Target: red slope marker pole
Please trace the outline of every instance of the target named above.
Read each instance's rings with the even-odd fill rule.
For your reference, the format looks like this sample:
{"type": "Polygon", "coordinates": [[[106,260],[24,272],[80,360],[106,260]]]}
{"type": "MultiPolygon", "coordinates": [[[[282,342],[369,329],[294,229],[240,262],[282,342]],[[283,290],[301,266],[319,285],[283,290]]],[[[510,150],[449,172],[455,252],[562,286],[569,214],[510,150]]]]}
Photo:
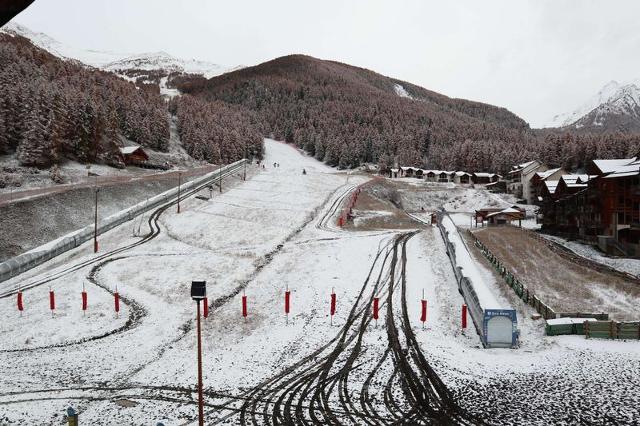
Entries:
{"type": "Polygon", "coordinates": [[[23,296],[21,290],[19,290],[17,294],[17,309],[19,310],[20,314],[21,318],[22,317],[22,313],[24,309],[23,298],[23,296]]]}
{"type": "Polygon", "coordinates": [[[247,315],[247,296],[246,296],[243,291],[242,302],[242,315],[244,318],[244,319],[246,323],[247,315]]]}
{"type": "Polygon", "coordinates": [[[464,304],[462,306],[462,325],[463,333],[467,327],[467,306],[468,305],[464,304]]]}
{"type": "Polygon", "coordinates": [[[83,286],[83,290],[81,294],[82,298],[82,303],[83,317],[88,307],[88,298],[87,293],[85,290],[84,283],[83,286]]]}
{"type": "Polygon", "coordinates": [[[336,295],[334,290],[332,287],[331,300],[330,304],[330,308],[331,326],[332,324],[333,316],[335,315],[336,305],[336,295]]]}
{"type": "Polygon", "coordinates": [[[49,302],[51,313],[52,319],[54,315],[55,305],[55,296],[54,291],[53,291],[50,286],[49,295],[49,302]]]}
{"type": "Polygon", "coordinates": [[[427,319],[427,302],[425,298],[425,292],[424,287],[422,292],[421,307],[421,317],[420,319],[422,323],[422,327],[424,330],[425,323],[427,319]]]}
{"type": "Polygon", "coordinates": [[[204,318],[208,318],[209,311],[208,306],[208,299],[206,296],[203,301],[203,314],[204,318]]]}
{"type": "Polygon", "coordinates": [[[287,284],[287,287],[285,293],[285,307],[286,321],[287,326],[288,324],[288,318],[290,310],[290,292],[287,284]]]}
{"type": "Polygon", "coordinates": [[[120,297],[116,286],[116,290],[114,294],[114,309],[116,313],[116,318],[120,317],[119,316],[120,306],[120,297]]]}
{"type": "Polygon", "coordinates": [[[373,301],[373,317],[376,322],[376,328],[377,326],[377,321],[379,317],[379,298],[377,297],[375,297],[373,301]]]}

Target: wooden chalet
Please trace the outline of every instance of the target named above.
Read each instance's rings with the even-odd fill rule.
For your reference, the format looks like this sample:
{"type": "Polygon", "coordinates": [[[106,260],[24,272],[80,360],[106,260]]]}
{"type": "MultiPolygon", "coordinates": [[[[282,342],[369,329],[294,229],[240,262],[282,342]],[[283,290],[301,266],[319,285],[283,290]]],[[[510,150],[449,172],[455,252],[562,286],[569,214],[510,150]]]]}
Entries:
{"type": "Polygon", "coordinates": [[[143,163],[149,160],[149,157],[140,146],[129,146],[125,147],[119,147],[119,153],[121,158],[125,165],[138,165],[143,163]]]}
{"type": "Polygon", "coordinates": [[[479,223],[481,227],[486,223],[489,225],[507,225],[514,221],[518,221],[519,226],[521,224],[521,220],[525,219],[526,215],[526,211],[516,205],[506,208],[484,208],[475,211],[475,216],[476,228],[479,223]]]}
{"type": "Polygon", "coordinates": [[[478,184],[487,184],[491,183],[496,182],[500,179],[500,175],[494,173],[476,172],[477,173],[473,173],[472,178],[473,183],[478,184]]]}

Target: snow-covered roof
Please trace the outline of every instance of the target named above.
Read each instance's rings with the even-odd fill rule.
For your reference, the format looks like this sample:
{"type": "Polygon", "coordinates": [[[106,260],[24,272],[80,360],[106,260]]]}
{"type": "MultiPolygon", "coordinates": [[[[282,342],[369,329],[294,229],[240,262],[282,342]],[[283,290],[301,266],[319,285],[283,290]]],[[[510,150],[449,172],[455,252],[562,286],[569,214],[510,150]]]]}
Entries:
{"type": "Polygon", "coordinates": [[[609,175],[605,176],[606,179],[626,177],[631,176],[635,176],[640,174],[640,160],[634,158],[629,162],[623,165],[617,166],[609,175]]]}
{"type": "Polygon", "coordinates": [[[533,160],[518,165],[512,166],[512,170],[508,173],[516,173],[520,172],[530,166],[537,162],[537,160],[533,160]]]}
{"type": "Polygon", "coordinates": [[[517,214],[522,214],[522,211],[514,208],[510,207],[493,213],[488,214],[487,217],[491,217],[502,214],[510,214],[508,215],[517,214]]]}
{"type": "Polygon", "coordinates": [[[638,162],[638,158],[636,157],[626,159],[619,159],[593,160],[593,162],[598,169],[603,173],[608,173],[619,172],[620,169],[638,162]]]}
{"type": "Polygon", "coordinates": [[[478,172],[474,173],[474,175],[478,177],[487,177],[491,178],[492,177],[499,176],[494,173],[478,172]]]}
{"type": "Polygon", "coordinates": [[[463,171],[459,171],[455,172],[455,175],[458,176],[470,176],[472,175],[468,173],[463,171]]]}
{"type": "Polygon", "coordinates": [[[399,169],[395,168],[391,168],[390,170],[395,173],[399,171],[399,169]]]}
{"type": "Polygon", "coordinates": [[[135,152],[135,151],[141,147],[137,146],[128,146],[126,147],[120,147],[119,149],[122,154],[131,154],[135,152]]]}
{"type": "Polygon", "coordinates": [[[554,194],[558,185],[559,181],[557,180],[551,180],[549,181],[544,181],[544,183],[548,190],[550,194],[554,194]]]}
{"type": "Polygon", "coordinates": [[[536,175],[537,175],[543,180],[547,179],[547,178],[555,173],[561,169],[562,168],[553,168],[555,169],[550,169],[546,171],[542,172],[537,172],[536,175]]]}
{"type": "Polygon", "coordinates": [[[587,187],[586,183],[593,177],[586,174],[566,174],[568,175],[563,175],[560,179],[566,183],[567,187],[587,187]]]}

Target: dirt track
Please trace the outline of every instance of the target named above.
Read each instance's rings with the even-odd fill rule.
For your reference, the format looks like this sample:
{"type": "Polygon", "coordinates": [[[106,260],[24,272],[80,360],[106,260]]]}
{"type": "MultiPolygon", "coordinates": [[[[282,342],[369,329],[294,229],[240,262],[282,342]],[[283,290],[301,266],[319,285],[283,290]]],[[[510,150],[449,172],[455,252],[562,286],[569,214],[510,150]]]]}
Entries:
{"type": "Polygon", "coordinates": [[[615,275],[597,271],[569,260],[555,253],[543,242],[538,239],[530,232],[514,227],[491,227],[474,231],[475,235],[532,291],[556,311],[573,312],[606,312],[610,314],[610,318],[618,320],[636,320],[640,317],[638,306],[630,302],[634,300],[640,300],[640,286],[615,275]]]}

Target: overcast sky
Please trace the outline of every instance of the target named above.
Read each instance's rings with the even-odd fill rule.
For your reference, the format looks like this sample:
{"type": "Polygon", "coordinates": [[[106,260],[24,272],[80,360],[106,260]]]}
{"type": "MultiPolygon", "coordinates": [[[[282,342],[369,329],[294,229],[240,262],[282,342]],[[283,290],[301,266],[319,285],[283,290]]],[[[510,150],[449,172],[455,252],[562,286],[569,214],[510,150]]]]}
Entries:
{"type": "Polygon", "coordinates": [[[179,57],[202,59],[229,66],[257,64],[282,55],[300,53],[361,66],[450,96],[471,99],[506,107],[536,127],[548,122],[553,115],[575,109],[610,80],[622,82],[640,78],[640,1],[539,0],[523,1],[432,1],[264,0],[247,1],[181,0],[38,0],[15,20],[71,46],[136,53],[162,50],[179,57]]]}

